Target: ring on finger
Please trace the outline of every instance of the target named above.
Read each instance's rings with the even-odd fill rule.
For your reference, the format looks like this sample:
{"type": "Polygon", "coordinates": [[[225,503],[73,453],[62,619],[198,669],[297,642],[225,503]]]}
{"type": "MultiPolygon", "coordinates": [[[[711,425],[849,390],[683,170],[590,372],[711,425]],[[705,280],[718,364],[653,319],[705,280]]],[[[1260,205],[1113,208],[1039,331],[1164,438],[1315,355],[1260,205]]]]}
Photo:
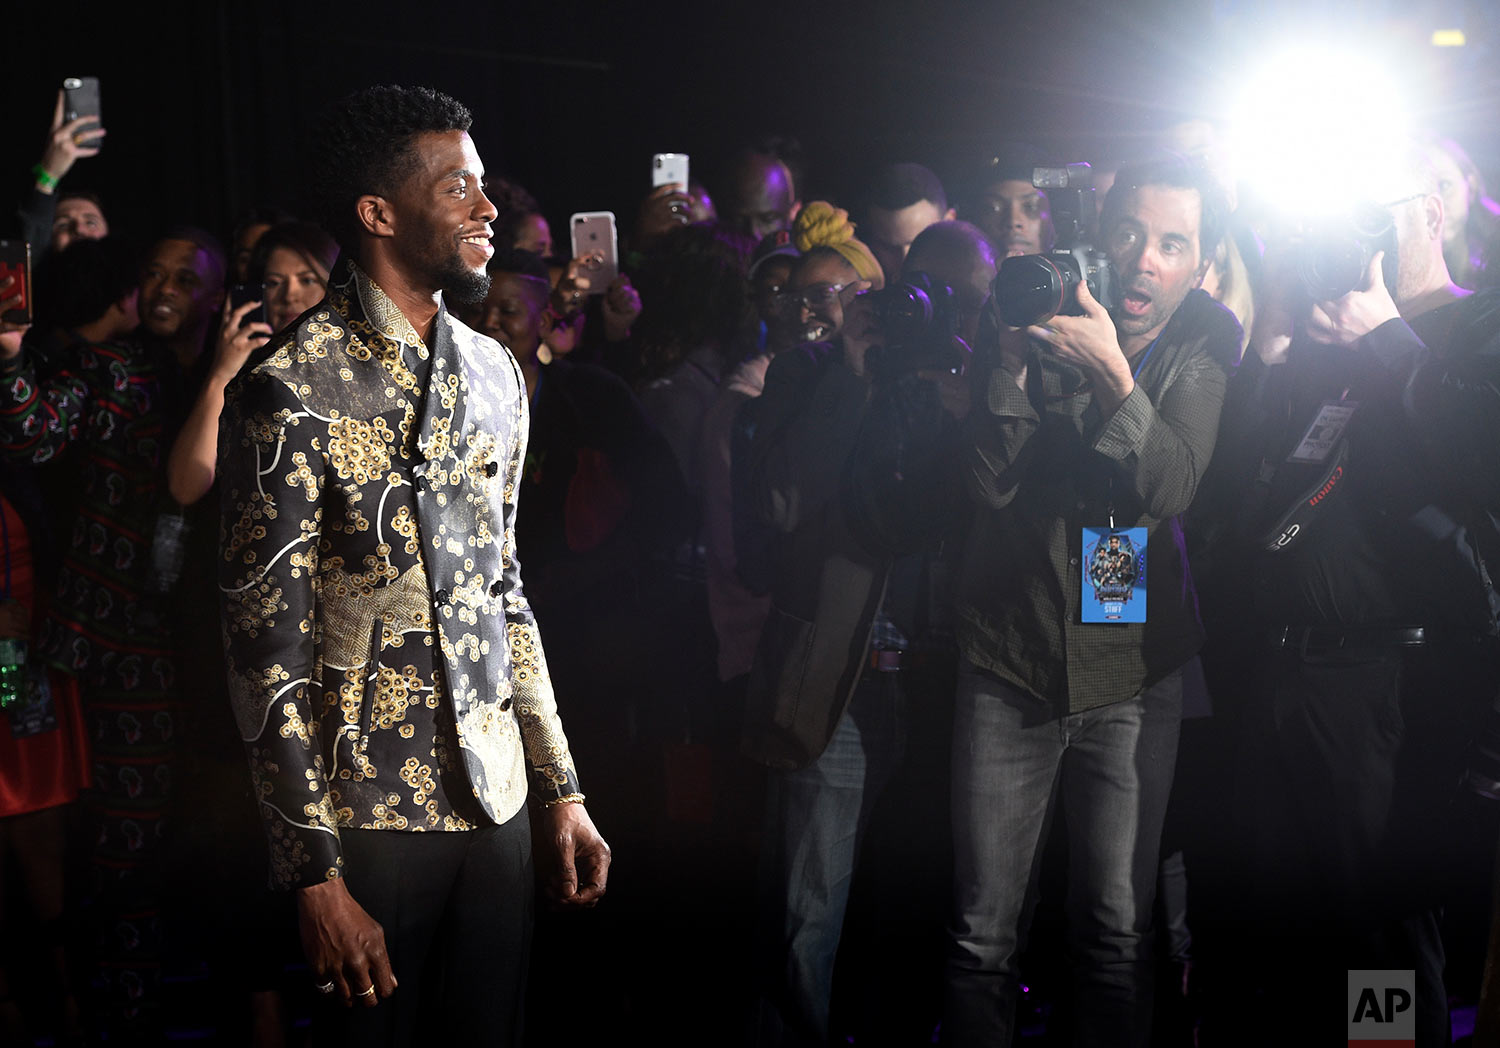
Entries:
{"type": "Polygon", "coordinates": [[[334,981],[330,980],[326,982],[318,984],[313,988],[320,994],[329,994],[333,993],[336,987],[334,981]]]}
{"type": "Polygon", "coordinates": [[[376,988],[373,984],[367,988],[367,989],[356,994],[355,996],[360,998],[367,997],[374,994],[376,992],[376,988]]]}

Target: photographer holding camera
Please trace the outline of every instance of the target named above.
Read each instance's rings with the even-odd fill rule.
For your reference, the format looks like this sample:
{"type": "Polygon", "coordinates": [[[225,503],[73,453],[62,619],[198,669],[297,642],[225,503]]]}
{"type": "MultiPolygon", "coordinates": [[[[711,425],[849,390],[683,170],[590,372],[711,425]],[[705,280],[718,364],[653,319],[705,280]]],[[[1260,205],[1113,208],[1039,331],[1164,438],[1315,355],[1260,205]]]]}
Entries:
{"type": "Polygon", "coordinates": [[[1246,722],[1239,728],[1245,777],[1246,873],[1263,909],[1248,915],[1252,938],[1235,952],[1253,967],[1255,944],[1277,965],[1276,986],[1297,986],[1324,1021],[1307,1034],[1320,1044],[1339,1034],[1347,969],[1415,969],[1417,1044],[1448,1044],[1449,1023],[1438,907],[1449,868],[1479,865],[1454,858],[1475,813],[1455,804],[1463,778],[1480,794],[1500,795],[1496,572],[1500,567],[1500,477],[1493,460],[1500,429],[1500,294],[1465,292],[1452,281],[1443,256],[1444,207],[1439,177],[1422,148],[1408,143],[1390,169],[1379,202],[1363,204],[1348,221],[1267,250],[1268,295],[1241,368],[1231,384],[1220,447],[1205,495],[1205,614],[1235,621],[1238,645],[1215,642],[1216,676],[1233,684],[1246,722]]]}
{"type": "MultiPolygon", "coordinates": [[[[966,542],[956,601],[959,671],[953,745],[953,813],[956,897],[943,1026],[945,1045],[1009,1045],[1014,1030],[1021,951],[1038,888],[1041,852],[1058,801],[1065,801],[1069,859],[1067,910],[1074,984],[1074,1044],[1110,1046],[1146,1045],[1151,1030],[1152,912],[1160,839],[1173,772],[1182,699],[1181,669],[1199,651],[1202,633],[1177,518],[1190,504],[1214,446],[1228,363],[1237,355],[1241,331],[1230,313],[1197,288],[1223,230],[1223,195],[1205,169],[1176,156],[1121,168],[1102,211],[1103,253],[1076,246],[1066,260],[1050,257],[1060,280],[1052,309],[1061,312],[1073,294],[1075,315],[1049,315],[1025,328],[1000,330],[997,353],[968,417],[965,480],[976,510],[966,542]],[[1114,535],[1131,562],[1108,579],[1090,577],[1089,563],[1114,535]]],[[[1006,258],[996,283],[998,313],[1012,322],[1025,311],[1014,274],[1047,269],[1049,255],[1006,258]]]]}
{"type": "MultiPolygon", "coordinates": [[[[902,280],[826,311],[821,322],[804,303],[803,318],[829,327],[834,336],[785,350],[772,359],[762,396],[744,405],[738,426],[753,436],[737,450],[736,512],[769,532],[770,610],[751,672],[743,750],[769,770],[758,935],[763,964],[755,1040],[765,1045],[828,1044],[830,994],[851,882],[878,799],[897,852],[869,865],[876,872],[875,893],[897,894],[879,933],[886,950],[864,972],[880,978],[878,1027],[893,1044],[928,1040],[938,1010],[937,964],[921,948],[939,937],[947,891],[944,807],[953,655],[939,546],[954,517],[942,508],[961,504],[957,475],[962,379],[950,371],[964,364],[995,270],[994,250],[978,230],[964,222],[939,222],[920,234],[910,248],[902,280]]],[[[806,250],[790,283],[796,289],[831,262],[823,245],[806,238],[826,204],[812,203],[797,220],[798,246],[806,250]]],[[[810,294],[813,306],[839,296],[810,294]]],[[[848,245],[843,225],[832,240],[848,245]]]]}

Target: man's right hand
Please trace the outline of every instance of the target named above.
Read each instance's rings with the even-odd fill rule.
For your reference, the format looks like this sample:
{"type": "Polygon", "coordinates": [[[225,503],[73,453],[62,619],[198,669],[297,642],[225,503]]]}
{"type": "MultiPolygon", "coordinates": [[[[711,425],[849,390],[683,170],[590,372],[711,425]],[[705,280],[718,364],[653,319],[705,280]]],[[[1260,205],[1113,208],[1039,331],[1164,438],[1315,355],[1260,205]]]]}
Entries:
{"type": "Polygon", "coordinates": [[[646,245],[681,225],[691,223],[692,200],[687,196],[685,187],[678,183],[669,183],[657,187],[642,201],[638,213],[636,232],[636,239],[638,246],[646,245]]]}
{"type": "MultiPolygon", "coordinates": [[[[55,180],[62,180],[78,159],[92,157],[99,153],[105,129],[97,124],[96,118],[87,116],[64,122],[64,92],[59,89],[51,130],[40,161],[41,166],[55,180]]],[[[50,187],[45,192],[53,192],[50,187]]]]}
{"type": "Polygon", "coordinates": [[[391,996],[398,986],[387,954],[383,929],[350,895],[344,881],[340,878],[297,890],[299,929],[305,955],[317,984],[333,982],[338,999],[346,1006],[358,1003],[370,1007],[391,996]]]}

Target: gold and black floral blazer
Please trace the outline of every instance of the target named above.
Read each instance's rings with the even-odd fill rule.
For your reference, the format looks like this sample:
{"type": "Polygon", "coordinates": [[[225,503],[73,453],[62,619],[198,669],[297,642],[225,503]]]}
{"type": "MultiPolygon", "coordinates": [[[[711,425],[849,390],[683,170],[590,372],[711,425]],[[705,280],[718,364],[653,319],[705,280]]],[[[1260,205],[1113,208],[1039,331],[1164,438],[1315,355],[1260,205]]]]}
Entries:
{"type": "Polygon", "coordinates": [[[528,408],[521,372],[508,350],[440,311],[428,347],[390,300],[353,262],[341,258],[331,277],[328,297],[274,342],[228,389],[221,441],[220,483],[223,501],[220,569],[231,697],[269,834],[275,883],[294,888],[341,875],[340,827],[455,831],[514,816],[529,795],[541,801],[578,796],[578,782],[557,711],[536,625],[522,588],[514,546],[516,491],[527,442],[528,408]]]}

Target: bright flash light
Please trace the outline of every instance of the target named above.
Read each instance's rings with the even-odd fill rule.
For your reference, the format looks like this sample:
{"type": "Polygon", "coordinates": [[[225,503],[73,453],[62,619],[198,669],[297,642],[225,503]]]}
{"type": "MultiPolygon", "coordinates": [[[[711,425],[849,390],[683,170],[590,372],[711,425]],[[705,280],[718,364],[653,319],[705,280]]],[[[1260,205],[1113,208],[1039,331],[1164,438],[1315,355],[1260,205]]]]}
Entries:
{"type": "Polygon", "coordinates": [[[1438,29],[1433,32],[1430,39],[1431,45],[1435,47],[1463,47],[1467,44],[1464,32],[1460,29],[1438,29]]]}
{"type": "Polygon", "coordinates": [[[1309,46],[1287,51],[1247,80],[1231,122],[1244,183],[1269,205],[1288,213],[1307,215],[1327,214],[1345,210],[1356,200],[1387,200],[1394,160],[1408,131],[1409,97],[1392,63],[1380,61],[1367,54],[1341,53],[1334,48],[1309,46]]]}

